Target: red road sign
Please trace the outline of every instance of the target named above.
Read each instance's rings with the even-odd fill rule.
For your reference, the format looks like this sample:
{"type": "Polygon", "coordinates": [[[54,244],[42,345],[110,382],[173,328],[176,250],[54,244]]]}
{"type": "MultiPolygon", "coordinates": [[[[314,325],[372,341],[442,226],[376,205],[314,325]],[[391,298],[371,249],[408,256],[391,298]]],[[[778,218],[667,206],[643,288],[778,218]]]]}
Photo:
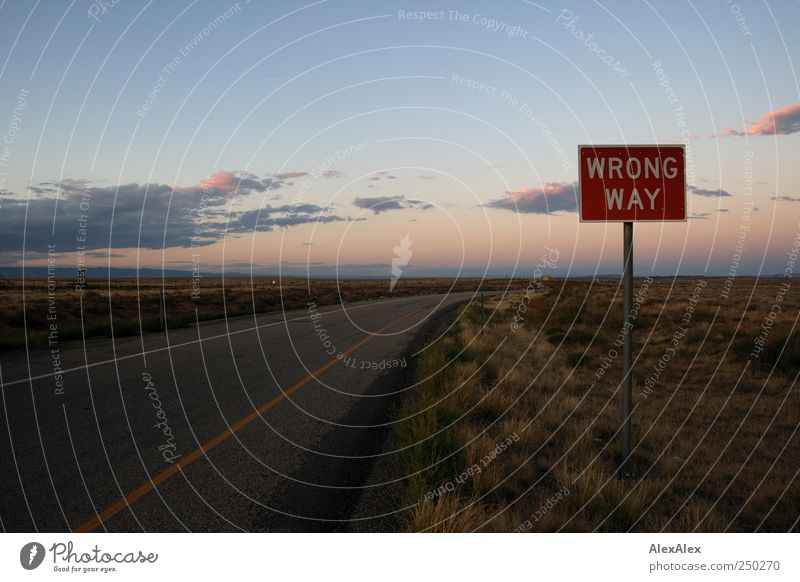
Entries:
{"type": "Polygon", "coordinates": [[[580,221],[686,221],[685,149],[683,145],[579,145],[580,177],[580,221]]]}

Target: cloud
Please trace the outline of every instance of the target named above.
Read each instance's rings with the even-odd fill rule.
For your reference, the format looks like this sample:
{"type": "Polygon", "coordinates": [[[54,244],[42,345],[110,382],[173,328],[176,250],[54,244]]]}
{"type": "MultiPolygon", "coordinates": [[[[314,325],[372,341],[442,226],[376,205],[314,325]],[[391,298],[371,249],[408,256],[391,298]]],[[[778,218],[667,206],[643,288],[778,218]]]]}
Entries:
{"type": "MultiPolygon", "coordinates": [[[[287,228],[304,224],[315,223],[328,223],[344,221],[346,219],[338,216],[321,214],[327,209],[316,207],[314,211],[289,213],[289,207],[282,207],[278,209],[267,207],[266,208],[250,210],[241,213],[228,225],[227,232],[238,233],[272,231],[275,227],[282,228],[287,228]]],[[[306,207],[315,205],[302,205],[306,207]]]]}
{"type": "Polygon", "coordinates": [[[229,198],[239,195],[247,195],[253,192],[264,192],[282,187],[282,182],[276,177],[267,177],[262,179],[252,173],[242,172],[220,171],[210,176],[197,185],[186,188],[175,186],[173,190],[191,195],[222,195],[229,198]]]}
{"type": "MultiPolygon", "coordinates": [[[[109,248],[161,248],[165,246],[190,246],[195,229],[192,211],[202,201],[191,188],[182,193],[165,184],[138,184],[134,183],[105,187],[90,186],[88,182],[66,181],[56,184],[56,193],[29,199],[13,195],[5,199],[0,214],[0,250],[21,250],[24,240],[25,248],[35,251],[43,249],[49,244],[55,244],[57,252],[72,252],[81,244],[86,251],[109,248]]],[[[218,207],[225,204],[227,198],[215,192],[205,200],[208,215],[212,218],[218,207]]],[[[197,236],[196,244],[201,246],[213,242],[206,234],[197,236]]]]}
{"type": "MultiPolygon", "coordinates": [[[[29,189],[32,193],[40,195],[47,195],[56,192],[56,190],[50,186],[46,185],[38,185],[30,184],[29,189]]],[[[4,195],[11,194],[8,192],[0,192],[4,195]]]]}
{"type": "Polygon", "coordinates": [[[717,134],[710,134],[710,138],[719,137],[725,138],[728,137],[733,137],[742,136],[746,134],[745,132],[738,131],[728,128],[717,134]]]}
{"type": "Polygon", "coordinates": [[[378,171],[380,172],[375,172],[377,173],[368,179],[371,181],[377,181],[382,179],[383,178],[389,179],[393,180],[398,178],[397,177],[393,175],[389,175],[387,171],[378,171]]]}
{"type": "Polygon", "coordinates": [[[693,194],[698,196],[713,197],[731,197],[732,195],[728,192],[720,188],[718,189],[702,189],[695,186],[688,186],[688,191],[693,194]]]}
{"type": "Polygon", "coordinates": [[[760,121],[751,123],[750,127],[743,131],[739,131],[729,128],[712,137],[732,137],[750,135],[787,135],[800,132],[800,102],[765,114],[761,116],[760,121]]]}
{"type": "Polygon", "coordinates": [[[403,209],[404,196],[398,194],[397,196],[375,197],[358,197],[353,200],[353,205],[359,208],[372,210],[373,214],[378,214],[392,210],[403,209]]]}
{"type": "Polygon", "coordinates": [[[295,171],[291,172],[287,172],[275,174],[275,178],[279,180],[284,180],[298,178],[308,175],[308,172],[304,171],[295,171]]]}
{"type": "Polygon", "coordinates": [[[358,197],[353,200],[353,205],[359,208],[371,210],[375,214],[379,214],[393,210],[398,210],[416,208],[423,210],[428,210],[434,206],[422,200],[412,199],[407,199],[402,195],[394,195],[396,196],[374,197],[358,197]]]}
{"type": "Polygon", "coordinates": [[[415,199],[411,199],[406,202],[410,205],[415,206],[421,210],[425,210],[432,209],[433,205],[429,203],[419,200],[415,199]]]}
{"type": "Polygon", "coordinates": [[[554,214],[560,212],[577,212],[578,194],[578,182],[568,183],[558,183],[552,182],[543,184],[542,188],[520,189],[507,193],[506,197],[491,201],[484,206],[514,211],[519,213],[548,214],[554,214]]]}
{"type": "Polygon", "coordinates": [[[771,200],[778,202],[778,201],[791,202],[800,202],[800,197],[795,197],[783,195],[784,196],[774,196],[771,200]]]}
{"type": "Polygon", "coordinates": [[[325,212],[331,210],[331,207],[322,207],[308,203],[299,203],[301,204],[286,205],[275,207],[266,206],[260,210],[264,214],[287,213],[313,214],[325,212]]]}
{"type": "Polygon", "coordinates": [[[60,182],[43,182],[32,185],[42,192],[30,198],[12,194],[4,197],[0,214],[0,252],[20,252],[24,243],[26,252],[46,252],[48,245],[53,244],[57,253],[75,252],[79,245],[87,254],[106,249],[194,247],[209,245],[221,239],[228,233],[242,233],[255,230],[263,231],[315,222],[334,222],[346,219],[328,214],[331,209],[309,204],[266,206],[259,210],[241,210],[233,199],[280,187],[274,177],[261,178],[245,172],[219,172],[198,184],[184,187],[153,183],[132,183],[115,186],[96,186],[85,180],[64,180],[60,182]]]}
{"type": "Polygon", "coordinates": [[[343,173],[337,170],[329,169],[323,171],[319,168],[312,172],[306,171],[293,171],[278,173],[273,176],[274,179],[280,182],[287,180],[291,180],[308,176],[310,175],[314,178],[322,178],[329,179],[342,177],[343,173]]]}

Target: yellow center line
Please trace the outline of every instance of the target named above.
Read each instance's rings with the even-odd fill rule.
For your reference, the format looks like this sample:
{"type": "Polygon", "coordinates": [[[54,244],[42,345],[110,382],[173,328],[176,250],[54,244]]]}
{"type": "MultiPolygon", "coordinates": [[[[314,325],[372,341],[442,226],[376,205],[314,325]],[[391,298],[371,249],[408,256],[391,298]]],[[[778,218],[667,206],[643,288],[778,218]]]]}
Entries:
{"type": "MultiPolygon", "coordinates": [[[[309,374],[228,428],[163,471],[153,476],[147,481],[88,520],[77,527],[72,529],[73,533],[83,533],[92,531],[123,510],[136,502],[145,495],[159,486],[187,466],[204,456],[211,450],[248,425],[279,403],[294,392],[322,374],[342,359],[335,357],[324,365],[309,374]]],[[[348,348],[341,354],[348,355],[366,344],[391,326],[429,307],[428,305],[410,312],[392,321],[348,348]]]]}

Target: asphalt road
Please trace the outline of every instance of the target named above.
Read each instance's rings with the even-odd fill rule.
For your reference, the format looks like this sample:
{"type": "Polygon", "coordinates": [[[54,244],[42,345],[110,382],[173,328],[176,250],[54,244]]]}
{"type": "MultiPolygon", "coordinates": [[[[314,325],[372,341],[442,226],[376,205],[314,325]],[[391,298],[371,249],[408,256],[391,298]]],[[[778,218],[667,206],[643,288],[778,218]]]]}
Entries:
{"type": "Polygon", "coordinates": [[[414,347],[420,343],[420,330],[455,319],[454,305],[472,297],[466,294],[410,297],[320,308],[313,316],[306,310],[202,323],[198,326],[132,338],[104,339],[59,344],[56,356],[47,350],[6,352],[0,356],[2,395],[0,422],[0,518],[3,531],[325,531],[350,529],[352,512],[365,490],[381,499],[380,483],[364,488],[376,459],[387,460],[382,450],[394,406],[412,386],[407,371],[416,364],[414,347]]]}

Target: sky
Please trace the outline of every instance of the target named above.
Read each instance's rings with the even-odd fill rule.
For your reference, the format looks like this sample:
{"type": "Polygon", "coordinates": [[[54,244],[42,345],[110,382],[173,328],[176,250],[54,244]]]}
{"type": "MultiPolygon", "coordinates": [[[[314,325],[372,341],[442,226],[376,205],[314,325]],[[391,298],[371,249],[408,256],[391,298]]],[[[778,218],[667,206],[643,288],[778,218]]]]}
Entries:
{"type": "Polygon", "coordinates": [[[793,2],[672,1],[618,2],[506,2],[206,1],[147,2],[140,0],[6,2],[0,3],[0,258],[2,266],[136,267],[284,275],[389,277],[392,260],[402,256],[404,276],[530,276],[547,256],[546,272],[559,276],[619,273],[623,230],[619,223],[580,223],[577,212],[578,144],[682,144],[686,145],[688,221],[634,225],[636,274],[676,275],[783,274],[794,239],[800,232],[800,90],[795,63],[800,63],[800,4],[793,2]]]}

